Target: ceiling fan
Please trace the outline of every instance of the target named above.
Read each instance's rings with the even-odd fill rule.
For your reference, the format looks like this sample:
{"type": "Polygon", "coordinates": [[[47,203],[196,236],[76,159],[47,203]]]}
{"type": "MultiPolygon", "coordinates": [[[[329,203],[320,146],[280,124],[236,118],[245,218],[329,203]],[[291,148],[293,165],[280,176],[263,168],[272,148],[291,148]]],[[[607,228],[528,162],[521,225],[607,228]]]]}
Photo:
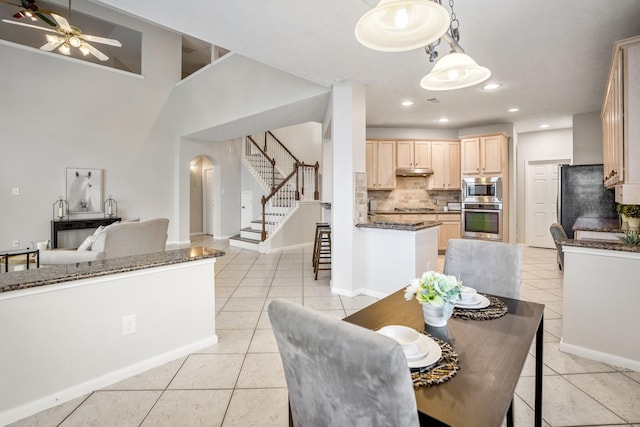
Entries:
{"type": "Polygon", "coordinates": [[[0,0],[0,2],[14,6],[18,7],[20,10],[13,15],[14,18],[19,19],[23,17],[27,17],[36,22],[38,17],[39,18],[46,23],[51,26],[56,26],[56,23],[50,19],[45,15],[50,15],[52,12],[48,10],[41,9],[36,3],[35,0],[21,0],[21,4],[12,3],[12,2],[4,0],[0,0]]]}
{"type": "MultiPolygon", "coordinates": [[[[85,34],[82,33],[79,28],[75,27],[70,24],[71,18],[71,0],[69,0],[69,20],[53,12],[48,12],[56,23],[52,23],[56,28],[54,29],[3,19],[2,22],[36,29],[56,34],[46,34],[47,43],[39,48],[46,51],[52,51],[57,48],[60,53],[67,56],[71,54],[71,47],[78,48],[84,56],[91,54],[101,61],[105,61],[109,59],[105,54],[93,46],[89,42],[104,44],[117,47],[121,47],[121,43],[117,40],[85,34]]],[[[23,3],[29,3],[29,0],[22,0],[23,3]]]]}

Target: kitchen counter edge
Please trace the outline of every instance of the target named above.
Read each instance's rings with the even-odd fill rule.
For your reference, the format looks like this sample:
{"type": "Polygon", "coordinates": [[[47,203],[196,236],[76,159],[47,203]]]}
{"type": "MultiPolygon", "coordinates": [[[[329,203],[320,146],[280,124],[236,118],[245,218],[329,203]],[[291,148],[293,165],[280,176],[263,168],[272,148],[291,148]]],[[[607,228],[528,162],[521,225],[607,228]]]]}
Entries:
{"type": "Polygon", "coordinates": [[[356,224],[356,227],[360,228],[381,229],[394,230],[413,231],[417,231],[441,225],[443,223],[439,221],[422,221],[421,223],[411,222],[409,221],[405,223],[399,221],[397,222],[383,222],[381,223],[370,219],[369,222],[365,223],[356,224]]]}
{"type": "Polygon", "coordinates": [[[582,247],[580,248],[600,249],[618,251],[631,252],[640,253],[640,245],[631,245],[620,242],[608,241],[604,241],[580,239],[576,240],[572,239],[566,239],[558,241],[562,246],[582,247]]]}
{"type": "Polygon", "coordinates": [[[72,281],[128,272],[145,269],[223,256],[225,252],[211,248],[201,247],[193,247],[156,253],[109,259],[98,261],[73,264],[46,266],[36,269],[31,269],[0,274],[0,293],[32,288],[72,281]]]}

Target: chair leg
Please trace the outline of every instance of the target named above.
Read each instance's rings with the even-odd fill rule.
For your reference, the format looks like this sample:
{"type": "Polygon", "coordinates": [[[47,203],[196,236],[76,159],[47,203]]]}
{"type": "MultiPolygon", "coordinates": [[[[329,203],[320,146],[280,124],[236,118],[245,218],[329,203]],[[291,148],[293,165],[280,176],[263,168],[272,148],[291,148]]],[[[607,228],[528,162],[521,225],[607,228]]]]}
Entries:
{"type": "Polygon", "coordinates": [[[510,403],[506,418],[507,422],[507,427],[514,427],[514,423],[513,406],[513,398],[511,402],[512,403],[510,403]]]}

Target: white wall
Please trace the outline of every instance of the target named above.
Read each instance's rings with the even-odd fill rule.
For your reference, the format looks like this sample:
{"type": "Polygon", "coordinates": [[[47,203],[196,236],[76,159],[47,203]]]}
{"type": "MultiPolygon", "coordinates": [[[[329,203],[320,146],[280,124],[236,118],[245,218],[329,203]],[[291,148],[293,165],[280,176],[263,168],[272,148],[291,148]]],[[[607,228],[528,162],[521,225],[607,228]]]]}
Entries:
{"type": "Polygon", "coordinates": [[[423,129],[409,128],[392,128],[368,127],[366,130],[366,135],[367,139],[376,139],[374,138],[386,139],[458,139],[458,129],[439,129],[427,128],[423,129]]]}
{"type": "Polygon", "coordinates": [[[290,150],[292,154],[302,162],[309,164],[313,164],[317,161],[322,169],[322,137],[321,132],[322,124],[315,122],[309,122],[274,130],[271,132],[290,150]]]}
{"type": "Polygon", "coordinates": [[[600,116],[600,112],[591,112],[593,113],[577,114],[573,116],[573,164],[578,165],[603,163],[602,123],[600,116]]]}
{"type": "Polygon", "coordinates": [[[573,151],[573,132],[571,128],[564,129],[525,133],[518,134],[517,151],[516,156],[517,160],[516,169],[517,184],[516,193],[517,204],[516,215],[517,243],[525,243],[526,234],[525,231],[526,182],[527,164],[531,161],[538,161],[564,159],[570,159],[573,151]]]}

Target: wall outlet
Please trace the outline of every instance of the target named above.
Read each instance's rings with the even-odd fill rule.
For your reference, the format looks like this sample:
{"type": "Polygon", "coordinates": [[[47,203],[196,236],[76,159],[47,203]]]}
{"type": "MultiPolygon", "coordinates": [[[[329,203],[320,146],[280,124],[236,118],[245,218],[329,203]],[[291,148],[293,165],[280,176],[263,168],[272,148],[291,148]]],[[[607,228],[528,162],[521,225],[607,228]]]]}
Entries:
{"type": "Polygon", "coordinates": [[[136,333],[136,317],[135,313],[130,315],[124,316],[122,318],[122,335],[124,336],[136,333]]]}
{"type": "Polygon", "coordinates": [[[12,242],[12,246],[15,247],[19,247],[20,243],[19,240],[13,240],[12,242]]]}

